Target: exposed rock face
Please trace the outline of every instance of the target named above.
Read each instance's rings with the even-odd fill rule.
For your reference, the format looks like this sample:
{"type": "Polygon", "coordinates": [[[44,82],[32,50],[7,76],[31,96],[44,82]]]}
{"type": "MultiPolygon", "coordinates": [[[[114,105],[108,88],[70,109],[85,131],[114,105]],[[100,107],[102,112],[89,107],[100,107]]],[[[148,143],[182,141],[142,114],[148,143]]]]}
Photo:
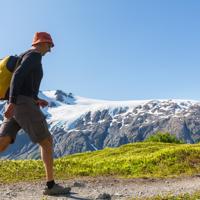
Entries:
{"type": "MultiPolygon", "coordinates": [[[[68,121],[52,120],[48,120],[50,130],[54,139],[54,145],[55,157],[59,157],[64,155],[88,151],[93,151],[107,147],[117,147],[123,144],[134,142],[142,141],[149,136],[159,131],[168,132],[175,135],[179,138],[184,140],[187,143],[194,143],[200,141],[200,104],[196,102],[184,101],[174,101],[170,100],[160,101],[155,100],[144,103],[143,104],[131,107],[127,105],[123,106],[99,109],[92,109],[77,117],[69,123],[68,121]]],[[[39,158],[39,153],[37,146],[32,144],[26,134],[22,131],[17,139],[15,144],[11,146],[8,150],[0,155],[2,157],[18,159],[19,158],[39,158]]],[[[64,102],[68,106],[76,106],[76,100],[71,94],[69,95],[60,91],[56,91],[56,101],[64,102]],[[72,100],[70,104],[68,100],[66,103],[66,99],[70,98],[72,100]]],[[[58,105],[52,99],[51,104],[58,105]]],[[[2,109],[3,104],[0,104],[0,109],[2,109]]],[[[50,117],[54,117],[52,113],[50,117]]]]}
{"type": "Polygon", "coordinates": [[[60,90],[58,90],[55,92],[56,98],[56,100],[64,103],[72,105],[72,103],[73,105],[75,100],[72,93],[70,93],[68,94],[60,90]]]}

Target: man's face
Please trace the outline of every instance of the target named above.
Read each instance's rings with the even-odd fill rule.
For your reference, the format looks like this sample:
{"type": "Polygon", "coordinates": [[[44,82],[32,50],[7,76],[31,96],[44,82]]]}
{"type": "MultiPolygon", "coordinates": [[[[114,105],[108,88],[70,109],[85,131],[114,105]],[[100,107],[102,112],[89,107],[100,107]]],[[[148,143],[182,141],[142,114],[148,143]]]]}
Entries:
{"type": "Polygon", "coordinates": [[[53,44],[49,43],[43,42],[45,43],[41,43],[41,53],[43,57],[47,52],[51,52],[52,45],[53,44]]]}

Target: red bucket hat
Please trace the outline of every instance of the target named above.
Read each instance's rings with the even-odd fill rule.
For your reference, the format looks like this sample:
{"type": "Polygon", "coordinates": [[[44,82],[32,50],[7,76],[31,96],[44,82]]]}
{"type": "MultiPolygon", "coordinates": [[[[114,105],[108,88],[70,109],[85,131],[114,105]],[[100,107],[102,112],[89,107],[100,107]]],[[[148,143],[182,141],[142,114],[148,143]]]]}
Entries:
{"type": "Polygon", "coordinates": [[[46,42],[52,44],[52,47],[54,47],[54,44],[50,34],[46,32],[36,32],[33,38],[32,45],[32,46],[37,44],[40,43],[46,42]]]}

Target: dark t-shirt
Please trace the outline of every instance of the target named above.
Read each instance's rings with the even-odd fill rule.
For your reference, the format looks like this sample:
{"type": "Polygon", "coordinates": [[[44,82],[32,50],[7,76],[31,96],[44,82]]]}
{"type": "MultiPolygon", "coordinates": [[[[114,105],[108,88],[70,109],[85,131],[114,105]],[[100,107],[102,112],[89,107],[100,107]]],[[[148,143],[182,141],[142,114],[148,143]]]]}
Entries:
{"type": "Polygon", "coordinates": [[[31,97],[37,100],[38,98],[39,89],[43,74],[42,64],[41,63],[42,55],[34,50],[28,50],[28,51],[22,54],[22,60],[19,67],[17,69],[14,73],[11,80],[9,96],[9,103],[16,103],[18,95],[22,95],[26,96],[31,97]]]}

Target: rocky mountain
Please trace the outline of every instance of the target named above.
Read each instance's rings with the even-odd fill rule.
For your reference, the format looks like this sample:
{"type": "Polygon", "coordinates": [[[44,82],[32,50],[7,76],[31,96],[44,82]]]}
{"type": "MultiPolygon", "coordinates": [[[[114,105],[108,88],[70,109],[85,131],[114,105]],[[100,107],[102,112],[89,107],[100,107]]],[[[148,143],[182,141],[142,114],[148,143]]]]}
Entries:
{"type": "MultiPolygon", "coordinates": [[[[57,91],[48,91],[40,92],[40,97],[45,99],[49,102],[49,106],[43,110],[47,120],[49,127],[54,139],[54,145],[55,157],[60,157],[64,155],[80,152],[100,150],[106,147],[117,147],[126,143],[142,141],[149,136],[159,131],[168,132],[175,135],[187,143],[195,143],[200,141],[200,102],[187,100],[156,100],[134,101],[108,101],[91,99],[75,96],[71,93],[66,93],[57,89],[57,91]]],[[[37,145],[31,143],[26,133],[22,129],[19,133],[15,143],[9,147],[6,151],[0,154],[0,158],[19,159],[39,158],[39,150],[37,145]]],[[[0,102],[0,120],[3,119],[2,115],[5,102],[0,102]]]]}

